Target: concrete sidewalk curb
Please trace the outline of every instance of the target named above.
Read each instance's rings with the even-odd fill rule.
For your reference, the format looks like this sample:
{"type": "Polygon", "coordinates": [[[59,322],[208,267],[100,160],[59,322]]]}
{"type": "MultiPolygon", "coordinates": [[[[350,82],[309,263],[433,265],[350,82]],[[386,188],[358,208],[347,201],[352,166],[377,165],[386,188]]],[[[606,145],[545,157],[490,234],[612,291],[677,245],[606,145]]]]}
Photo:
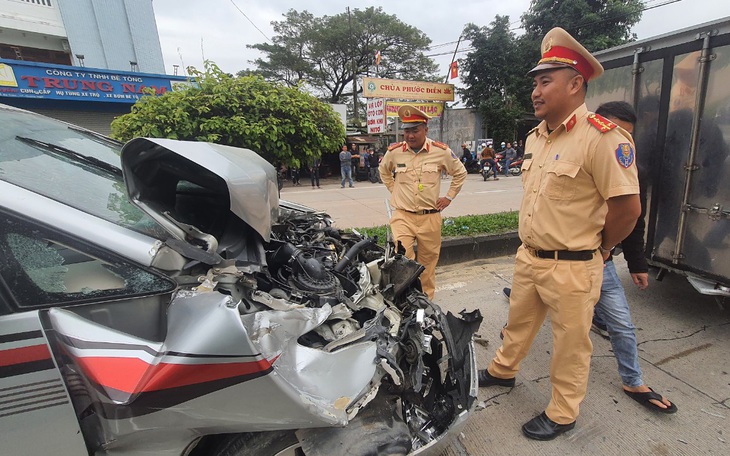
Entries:
{"type": "Polygon", "coordinates": [[[516,231],[505,233],[464,237],[444,238],[442,242],[441,250],[438,265],[446,265],[474,260],[480,258],[488,258],[509,255],[514,255],[521,242],[516,231]]]}

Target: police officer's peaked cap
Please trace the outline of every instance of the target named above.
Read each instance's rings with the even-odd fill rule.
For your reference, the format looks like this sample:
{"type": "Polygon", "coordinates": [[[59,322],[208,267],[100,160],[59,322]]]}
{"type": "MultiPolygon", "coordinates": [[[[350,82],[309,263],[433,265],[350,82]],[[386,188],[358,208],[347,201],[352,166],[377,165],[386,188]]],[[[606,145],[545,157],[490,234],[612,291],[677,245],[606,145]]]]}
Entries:
{"type": "Polygon", "coordinates": [[[557,68],[564,68],[568,67],[573,68],[581,74],[587,82],[597,78],[603,73],[604,69],[597,59],[566,31],[559,26],[550,30],[543,39],[541,46],[541,51],[542,57],[536,66],[528,72],[528,76],[534,76],[536,73],[557,68]]]}
{"type": "Polygon", "coordinates": [[[401,121],[401,128],[404,129],[417,127],[419,125],[423,125],[427,126],[430,117],[414,106],[410,105],[403,105],[398,110],[398,115],[401,121]]]}

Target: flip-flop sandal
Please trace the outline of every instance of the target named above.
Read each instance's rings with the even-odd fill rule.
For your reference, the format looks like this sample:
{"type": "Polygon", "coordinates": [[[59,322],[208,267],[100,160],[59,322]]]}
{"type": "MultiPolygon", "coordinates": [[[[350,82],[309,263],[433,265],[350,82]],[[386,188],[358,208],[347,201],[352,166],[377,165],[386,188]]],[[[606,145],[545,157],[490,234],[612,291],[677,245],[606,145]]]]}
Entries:
{"type": "Polygon", "coordinates": [[[661,413],[670,414],[676,413],[678,409],[673,402],[667,408],[663,408],[651,402],[652,399],[661,402],[663,397],[659,394],[657,394],[651,387],[649,392],[633,392],[624,389],[625,394],[640,404],[650,409],[661,413]]]}

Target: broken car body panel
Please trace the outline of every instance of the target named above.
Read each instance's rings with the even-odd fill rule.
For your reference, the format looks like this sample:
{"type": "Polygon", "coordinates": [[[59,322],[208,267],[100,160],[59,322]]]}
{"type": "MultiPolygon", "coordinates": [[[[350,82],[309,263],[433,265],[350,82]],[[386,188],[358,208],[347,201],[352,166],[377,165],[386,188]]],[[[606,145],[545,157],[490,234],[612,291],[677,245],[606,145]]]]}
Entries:
{"type": "MultiPolygon", "coordinates": [[[[122,167],[131,200],[137,204],[149,215],[159,221],[165,219],[162,212],[171,212],[176,209],[167,204],[177,188],[171,186],[184,182],[220,192],[223,198],[223,189],[227,190],[230,211],[254,229],[265,241],[269,241],[271,226],[277,215],[278,201],[278,192],[275,169],[259,155],[251,150],[209,143],[181,141],[165,139],[136,138],[128,142],[122,150],[122,167]]],[[[179,237],[176,230],[170,230],[173,235],[179,237]]]]}

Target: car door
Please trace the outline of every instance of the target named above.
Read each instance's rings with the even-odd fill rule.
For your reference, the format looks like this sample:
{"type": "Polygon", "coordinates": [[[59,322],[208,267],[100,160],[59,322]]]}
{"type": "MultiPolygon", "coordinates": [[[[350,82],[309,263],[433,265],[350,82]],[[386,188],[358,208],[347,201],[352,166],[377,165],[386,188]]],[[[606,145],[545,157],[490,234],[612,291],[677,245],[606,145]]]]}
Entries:
{"type": "Polygon", "coordinates": [[[71,401],[60,374],[52,358],[37,310],[0,316],[0,430],[0,447],[5,455],[38,455],[45,454],[68,455],[84,455],[87,451],[71,401]]]}
{"type": "Polygon", "coordinates": [[[162,339],[164,306],[176,284],[167,278],[151,272],[40,222],[0,208],[0,430],[0,453],[11,455],[34,455],[51,454],[76,456],[92,452],[104,441],[93,422],[87,384],[66,360],[67,355],[57,342],[62,336],[51,326],[49,312],[54,309],[65,309],[110,327],[149,339],[162,339]]]}

